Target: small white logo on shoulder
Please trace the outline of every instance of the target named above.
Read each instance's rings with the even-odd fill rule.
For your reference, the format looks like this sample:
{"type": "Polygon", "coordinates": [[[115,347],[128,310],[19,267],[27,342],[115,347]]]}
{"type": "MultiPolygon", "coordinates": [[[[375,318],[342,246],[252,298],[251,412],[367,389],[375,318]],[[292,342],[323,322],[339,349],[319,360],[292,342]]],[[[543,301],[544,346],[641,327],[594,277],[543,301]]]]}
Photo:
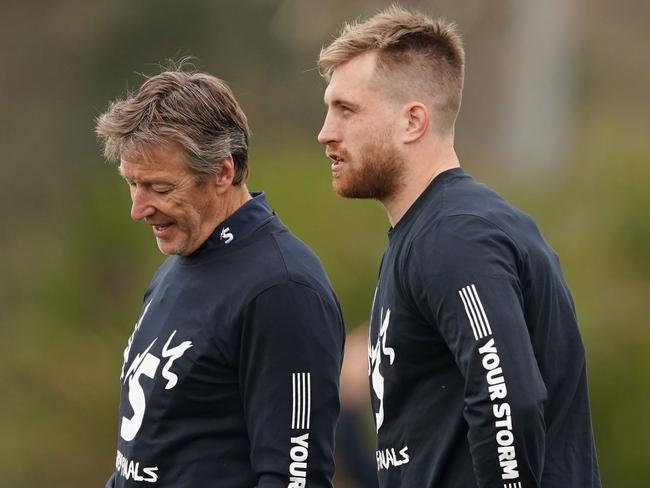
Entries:
{"type": "Polygon", "coordinates": [[[234,236],[230,231],[229,227],[224,227],[226,228],[223,228],[220,234],[220,240],[225,241],[225,244],[229,244],[234,238],[234,236]]]}

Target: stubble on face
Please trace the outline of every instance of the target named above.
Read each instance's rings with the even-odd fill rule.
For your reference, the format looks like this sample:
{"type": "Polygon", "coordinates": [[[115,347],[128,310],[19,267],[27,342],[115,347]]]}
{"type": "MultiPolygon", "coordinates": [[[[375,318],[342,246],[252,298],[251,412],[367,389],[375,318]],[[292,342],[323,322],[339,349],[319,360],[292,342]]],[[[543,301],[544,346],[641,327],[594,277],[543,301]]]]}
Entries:
{"type": "Polygon", "coordinates": [[[404,160],[390,141],[390,135],[383,137],[379,136],[361,146],[358,158],[358,164],[348,167],[344,173],[339,175],[333,179],[332,184],[334,191],[341,196],[348,198],[365,199],[376,199],[382,201],[389,199],[397,192],[402,184],[402,179],[405,168],[404,160]]]}
{"type": "Polygon", "coordinates": [[[204,180],[200,179],[187,167],[184,153],[180,147],[174,145],[148,146],[142,153],[124,155],[121,159],[120,172],[130,186],[132,202],[131,216],[135,220],[144,222],[151,226],[159,250],[166,255],[188,255],[196,251],[211,234],[220,220],[221,201],[209,184],[210,176],[204,180]]]}

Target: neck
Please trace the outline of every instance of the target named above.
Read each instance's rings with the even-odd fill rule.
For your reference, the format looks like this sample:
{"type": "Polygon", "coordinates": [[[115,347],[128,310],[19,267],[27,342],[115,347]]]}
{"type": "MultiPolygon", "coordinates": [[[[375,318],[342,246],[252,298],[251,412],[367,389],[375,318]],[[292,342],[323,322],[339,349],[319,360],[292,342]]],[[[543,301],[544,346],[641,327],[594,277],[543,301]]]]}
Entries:
{"type": "Polygon", "coordinates": [[[246,185],[242,183],[241,185],[230,187],[227,192],[220,196],[216,202],[214,215],[216,215],[212,223],[212,231],[217,227],[248,201],[252,198],[248,190],[246,185]]]}
{"type": "Polygon", "coordinates": [[[443,172],[460,166],[458,158],[452,146],[443,150],[433,151],[429,150],[421,154],[413,154],[404,161],[405,169],[401,179],[401,183],[391,196],[381,201],[387,213],[391,227],[395,227],[404,215],[417,199],[438,175],[443,172]]]}

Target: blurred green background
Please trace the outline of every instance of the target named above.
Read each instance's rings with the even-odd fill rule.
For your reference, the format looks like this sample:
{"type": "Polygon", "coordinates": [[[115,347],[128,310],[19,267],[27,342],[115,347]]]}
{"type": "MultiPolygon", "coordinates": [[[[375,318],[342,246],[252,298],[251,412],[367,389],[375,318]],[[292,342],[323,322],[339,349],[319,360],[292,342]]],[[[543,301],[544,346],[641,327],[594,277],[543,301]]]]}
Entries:
{"type": "MultiPolygon", "coordinates": [[[[0,2],[0,149],[0,201],[4,214],[0,238],[0,471],[1,487],[101,487],[114,464],[119,380],[123,348],[137,318],[144,289],[162,259],[147,226],[130,222],[128,192],[113,166],[103,163],[93,131],[95,117],[114,99],[135,88],[168,57],[196,55],[198,67],[228,80],[246,112],[253,130],[249,189],[264,189],[279,216],[320,255],[340,296],[349,330],[367,319],[379,260],[386,242],[387,219],[375,202],[344,201],[331,192],[329,164],[315,138],[324,115],[323,84],[315,69],[318,50],[338,32],[342,21],[371,14],[389,2],[356,0],[138,1],[90,2],[72,0],[0,2]]],[[[467,171],[492,186],[534,218],[560,256],[576,302],[587,351],[594,423],[604,485],[618,488],[647,486],[650,475],[650,193],[649,95],[650,5],[647,0],[449,1],[405,1],[401,4],[458,21],[467,46],[467,75],[463,107],[457,129],[457,150],[467,171]]],[[[354,488],[341,474],[337,487],[354,488]]]]}

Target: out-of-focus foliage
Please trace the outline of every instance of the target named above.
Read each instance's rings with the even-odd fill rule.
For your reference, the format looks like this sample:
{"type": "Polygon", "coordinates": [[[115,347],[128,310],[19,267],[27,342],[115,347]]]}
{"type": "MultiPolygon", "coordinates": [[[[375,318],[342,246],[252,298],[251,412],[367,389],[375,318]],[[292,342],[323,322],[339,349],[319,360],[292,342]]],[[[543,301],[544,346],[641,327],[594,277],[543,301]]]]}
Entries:
{"type": "MultiPolygon", "coordinates": [[[[93,134],[94,118],[111,101],[143,80],[136,72],[156,72],[155,63],[180,54],[194,54],[200,67],[228,80],[250,118],[253,130],[250,189],[264,189],[278,215],[320,255],[340,296],[349,328],[366,320],[389,224],[380,206],[374,202],[344,201],[330,191],[329,165],[315,139],[324,112],[322,102],[323,83],[313,68],[319,47],[336,33],[342,21],[371,13],[388,1],[196,1],[68,2],[17,2],[0,6],[0,41],[3,65],[0,75],[0,158],[0,203],[4,209],[0,243],[0,384],[4,393],[0,408],[0,485],[15,488],[46,486],[53,488],[101,486],[113,465],[117,427],[117,399],[122,352],[137,316],[143,291],[161,259],[148,228],[128,221],[129,193],[113,167],[103,163],[93,134]]],[[[403,2],[459,21],[467,43],[468,65],[465,100],[457,134],[459,153],[467,170],[493,187],[534,217],[560,256],[575,299],[587,349],[594,421],[604,485],[620,488],[645,486],[650,478],[650,366],[650,302],[650,147],[647,143],[650,69],[642,60],[648,53],[647,1],[627,0],[613,4],[600,0],[584,5],[574,2],[570,28],[574,30],[570,151],[563,166],[554,165],[552,172],[498,163],[499,154],[490,144],[490,130],[502,114],[494,97],[498,83],[511,75],[507,58],[490,62],[505,42],[496,35],[509,20],[509,1],[492,2],[489,10],[481,2],[403,2]]]]}

